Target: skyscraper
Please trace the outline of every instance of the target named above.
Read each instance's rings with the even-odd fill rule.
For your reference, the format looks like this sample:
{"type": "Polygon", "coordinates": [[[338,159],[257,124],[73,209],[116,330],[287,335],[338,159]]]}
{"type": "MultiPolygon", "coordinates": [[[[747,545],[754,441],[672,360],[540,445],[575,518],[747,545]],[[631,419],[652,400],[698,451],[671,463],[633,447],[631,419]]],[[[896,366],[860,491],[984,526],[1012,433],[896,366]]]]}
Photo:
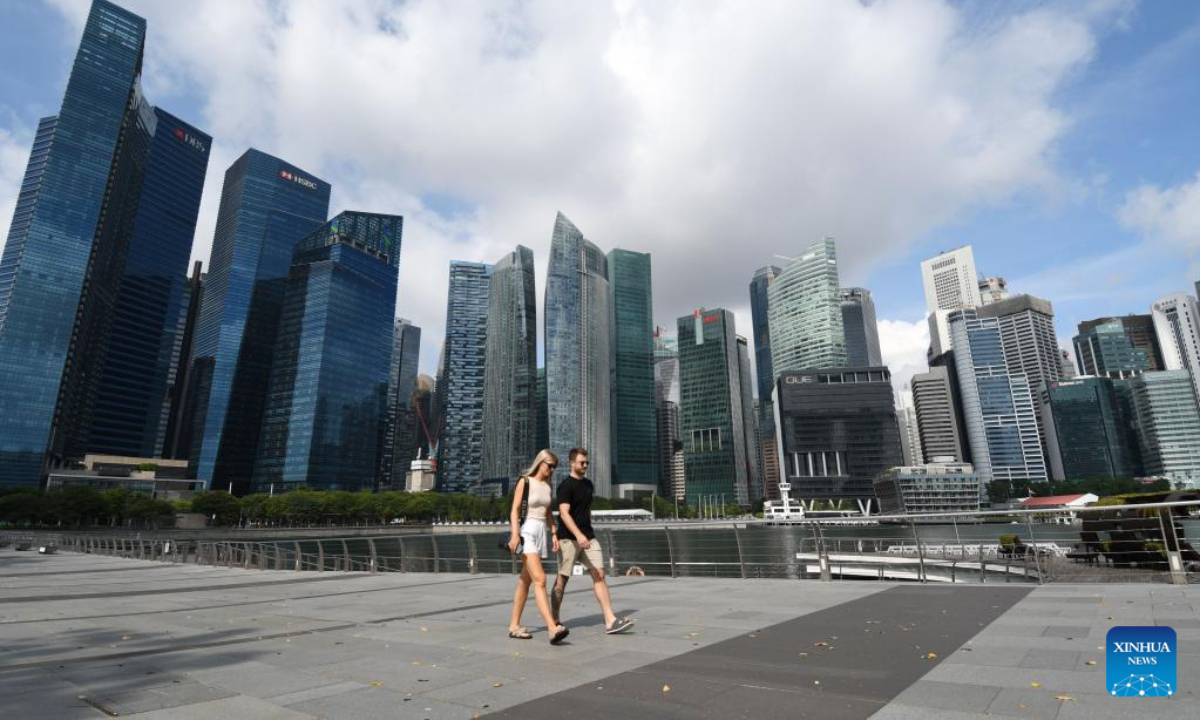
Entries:
{"type": "Polygon", "coordinates": [[[846,362],[849,367],[875,367],[883,365],[874,303],[870,291],[864,288],[844,288],[839,291],[839,299],[845,336],[846,362]]]}
{"type": "Polygon", "coordinates": [[[1055,479],[1079,480],[1101,478],[1131,478],[1142,474],[1136,435],[1131,393],[1126,381],[1099,377],[1083,377],[1077,379],[1053,382],[1043,392],[1044,426],[1047,430],[1051,472],[1055,479]]]}
{"type": "Polygon", "coordinates": [[[749,504],[749,482],[738,346],[733,312],[721,309],[695,311],[693,315],[680,317],[676,323],[679,355],[681,432],[686,475],[685,498],[688,505],[700,502],[749,504]]]}
{"type": "Polygon", "coordinates": [[[965,441],[960,432],[960,421],[954,399],[949,368],[935,365],[926,373],[915,374],[910,380],[921,456],[914,458],[913,464],[930,463],[936,457],[952,457],[954,462],[965,462],[964,446],[965,441]]]}
{"type": "Polygon", "coordinates": [[[756,271],[749,286],[752,318],[752,338],[757,376],[757,384],[758,398],[764,402],[769,402],[774,385],[774,375],[772,363],[769,324],[769,314],[768,287],[783,270],[775,266],[766,266],[756,271]]]}
{"type": "Polygon", "coordinates": [[[311,488],[358,491],[375,489],[381,423],[385,423],[403,218],[396,216],[347,211],[333,218],[296,244],[289,269],[253,479],[253,490],[311,488]]]}
{"type": "Polygon", "coordinates": [[[572,447],[584,447],[589,453],[590,467],[589,476],[599,497],[612,497],[611,474],[611,304],[608,264],[605,255],[578,230],[562,213],[557,213],[553,235],[546,287],[544,326],[548,424],[551,449],[564,458],[572,447]]]}
{"type": "Polygon", "coordinates": [[[102,360],[106,351],[121,276],[123,272],[156,119],[140,88],[146,21],[103,0],[96,0],[91,8],[58,115],[40,121],[0,266],[0,455],[0,486],[36,486],[48,466],[85,453],[102,360]]]}
{"type": "Polygon", "coordinates": [[[750,503],[764,498],[760,450],[760,441],[758,425],[754,410],[753,385],[747,339],[737,335],[738,367],[742,409],[744,444],[746,451],[747,496],[750,503]]]}
{"type": "Polygon", "coordinates": [[[174,459],[189,459],[191,450],[193,409],[191,404],[195,398],[188,392],[193,344],[203,297],[203,291],[206,275],[202,272],[203,266],[202,261],[196,261],[185,289],[185,312],[181,314],[179,330],[174,334],[179,344],[173,361],[174,371],[170,393],[170,413],[163,456],[174,459]]]}
{"type": "Polygon", "coordinates": [[[1200,406],[1195,398],[1192,377],[1182,369],[1147,373],[1133,378],[1129,381],[1132,388],[1139,441],[1145,471],[1148,476],[1164,477],[1175,483],[1194,488],[1200,485],[1200,406]]]}
{"type": "Polygon", "coordinates": [[[439,491],[457,493],[476,492],[483,479],[484,405],[486,348],[490,283],[493,266],[485,263],[455,261],[450,264],[450,277],[442,371],[437,380],[441,432],[438,447],[437,477],[439,491]]]}
{"type": "Polygon", "coordinates": [[[186,275],[207,168],[212,137],[161,109],[155,109],[156,123],[126,259],[116,299],[110,332],[112,340],[103,359],[86,450],[97,453],[146,457],[162,457],[171,407],[169,394],[177,371],[181,323],[187,311],[186,275]]]}
{"type": "Polygon", "coordinates": [[[536,301],[533,252],[528,248],[519,246],[495,264],[490,279],[485,344],[485,381],[483,387],[483,438],[482,479],[502,478],[512,481],[527,469],[537,451],[537,345],[536,301]]]}
{"type": "Polygon", "coordinates": [[[1200,403],[1200,307],[1196,299],[1184,293],[1177,293],[1158,299],[1152,306],[1152,316],[1158,341],[1161,347],[1163,364],[1166,370],[1187,370],[1190,374],[1197,399],[1200,403]]]}
{"type": "Polygon", "coordinates": [[[981,298],[972,247],[967,245],[924,260],[921,266],[927,309],[931,346],[928,354],[931,359],[951,350],[951,339],[947,315],[954,310],[979,307],[981,298]]]}
{"type": "Polygon", "coordinates": [[[1148,371],[1163,370],[1160,351],[1151,314],[1102,318],[1081,322],[1073,343],[1080,373],[1086,376],[1105,376],[1116,379],[1125,378],[1148,371]]]}
{"type": "Polygon", "coordinates": [[[657,327],[654,336],[655,358],[655,381],[657,424],[657,445],[660,495],[677,499],[685,499],[685,471],[681,436],[679,356],[676,339],[666,334],[666,328],[657,327]]]}
{"type": "Polygon", "coordinates": [[[389,379],[389,393],[387,419],[380,456],[380,470],[378,481],[380,487],[396,490],[403,489],[405,476],[420,447],[416,406],[417,382],[421,329],[404,318],[395,319],[389,379]]]}
{"type": "Polygon", "coordinates": [[[843,367],[846,363],[846,350],[840,301],[835,242],[832,238],[826,238],[805,249],[804,253],[789,264],[768,287],[768,312],[773,374],[777,376],[786,371],[831,367],[843,367]]]}
{"type": "Polygon", "coordinates": [[[884,470],[902,465],[903,454],[890,373],[886,367],[869,368],[833,368],[781,373],[777,383],[777,412],[780,436],[782,475],[792,488],[791,495],[803,501],[852,501],[863,514],[868,514],[875,504],[874,481],[884,470]]]}
{"type": "Polygon", "coordinates": [[[999,318],[980,318],[974,309],[953,311],[948,317],[971,457],[983,485],[996,480],[1026,484],[1047,481],[1047,474],[1038,424],[1036,405],[1028,378],[1023,374],[1011,372],[999,318]]]}
{"type": "Polygon", "coordinates": [[[607,256],[613,311],[612,342],[613,364],[611,452],[613,460],[612,482],[615,496],[629,497],[636,493],[653,493],[658,486],[657,451],[657,423],[655,399],[651,266],[650,254],[615,249],[607,256]]]}
{"type": "Polygon", "coordinates": [[[225,175],[204,296],[194,344],[188,391],[195,392],[191,467],[210,488],[230,489],[239,494],[247,490],[253,473],[285,287],[296,243],[318,229],[328,215],[330,185],[296,166],[252,148],[231,165],[225,175]]]}
{"type": "Polygon", "coordinates": [[[1006,280],[1001,277],[989,277],[978,281],[980,297],[980,305],[986,305],[1006,299],[1009,297],[1006,280]]]}

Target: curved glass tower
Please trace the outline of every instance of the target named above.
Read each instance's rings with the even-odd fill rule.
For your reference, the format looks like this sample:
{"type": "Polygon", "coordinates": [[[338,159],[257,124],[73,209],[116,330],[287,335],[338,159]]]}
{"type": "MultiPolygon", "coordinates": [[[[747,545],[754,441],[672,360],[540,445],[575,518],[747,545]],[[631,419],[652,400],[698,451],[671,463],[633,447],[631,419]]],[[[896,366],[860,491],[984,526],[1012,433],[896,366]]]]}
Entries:
{"type": "Polygon", "coordinates": [[[597,246],[587,240],[574,224],[560,212],[556,218],[552,241],[546,288],[544,325],[548,424],[551,450],[559,454],[563,469],[567,464],[567,452],[574,447],[582,447],[589,452],[590,467],[589,474],[598,495],[611,498],[611,396],[610,291],[607,259],[597,246]]]}
{"type": "Polygon", "coordinates": [[[839,287],[835,243],[831,237],[807,247],[802,255],[791,262],[768,286],[768,310],[772,371],[776,377],[784,372],[821,368],[845,367],[847,359],[839,287]]]}

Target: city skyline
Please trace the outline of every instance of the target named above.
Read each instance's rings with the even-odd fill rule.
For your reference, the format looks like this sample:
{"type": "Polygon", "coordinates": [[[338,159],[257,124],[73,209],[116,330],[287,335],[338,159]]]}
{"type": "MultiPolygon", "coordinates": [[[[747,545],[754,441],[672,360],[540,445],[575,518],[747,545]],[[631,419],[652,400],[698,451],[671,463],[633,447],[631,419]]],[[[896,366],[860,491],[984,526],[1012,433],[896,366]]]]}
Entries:
{"type": "MultiPolygon", "coordinates": [[[[1008,278],[1011,293],[1043,296],[1055,304],[1059,345],[1068,349],[1079,320],[1147,312],[1154,299],[1194,287],[1200,234],[1188,200],[1197,196],[1195,139],[1184,129],[1197,93],[1184,79],[1200,53],[1200,10],[1194,7],[1117,3],[990,9],[926,2],[897,8],[836,3],[783,9],[786,19],[714,6],[707,14],[589,7],[587,22],[534,4],[490,22],[476,9],[324,3],[319,6],[235,3],[195,24],[190,9],[134,0],[121,5],[147,18],[151,30],[143,81],[150,96],[215,135],[193,258],[208,259],[222,171],[249,146],[289,159],[334,184],[334,206],[404,214],[415,242],[401,272],[398,313],[427,329],[420,370],[434,375],[445,311],[446,265],[451,258],[490,262],[520,241],[536,253],[539,305],[544,292],[548,216],[560,209],[578,222],[601,247],[630,247],[656,258],[654,323],[664,325],[698,305],[729,308],[746,331],[751,327],[745,281],[776,254],[791,256],[826,233],[838,239],[843,285],[868,287],[875,296],[883,355],[897,382],[922,369],[925,345],[918,263],[941,250],[972,243],[981,272],[1008,278]],[[399,73],[407,92],[336,121],[307,109],[335,83],[361,73],[348,71],[333,47],[330,68],[303,73],[292,58],[319,27],[351,43],[378,42],[385,50],[358,83],[399,73]],[[699,38],[732,23],[763,45],[767,67],[753,66],[742,46],[728,46],[732,84],[707,88],[683,73],[669,97],[681,108],[711,102],[740,108],[679,126],[683,118],[654,99],[664,79],[639,68],[693,61],[697,48],[677,30],[684,20],[699,23],[699,38]],[[864,19],[880,20],[878,44],[892,44],[900,55],[895,69],[882,68],[871,58],[829,66],[856,102],[822,93],[771,26],[824,29],[802,51],[837,58],[828,42],[863,43],[858,27],[864,19]],[[740,75],[767,70],[789,79],[792,89],[858,135],[771,99],[738,93],[740,75]],[[435,89],[474,81],[473,74],[499,87],[470,102],[435,89]],[[518,84],[519,74],[558,64],[550,89],[518,84]],[[584,91],[586,114],[544,105],[540,95],[574,97],[584,91]],[[588,172],[563,172],[540,157],[577,156],[588,172]],[[452,118],[482,114],[496,121],[490,134],[452,118]],[[211,33],[242,51],[209,57],[211,33]],[[442,47],[481,49],[464,68],[442,47]],[[955,124],[936,110],[949,102],[967,119],[955,124]],[[1025,58],[1010,63],[1006,42],[1018,38],[1025,58]],[[811,164],[819,176],[796,163],[820,141],[811,164]],[[892,74],[904,98],[877,81],[892,74]],[[688,180],[667,192],[664,173],[688,180]],[[1007,69],[998,75],[977,69],[994,61],[1007,69]],[[918,120],[930,120],[930,134],[913,134],[918,120]],[[641,36],[620,21],[645,21],[641,36]],[[272,37],[271,48],[238,38],[272,37]],[[864,186],[864,164],[877,172],[864,186]]],[[[55,112],[88,3],[31,4],[0,0],[9,52],[21,54],[21,76],[0,74],[0,231],[6,230],[38,118],[55,112]]]]}

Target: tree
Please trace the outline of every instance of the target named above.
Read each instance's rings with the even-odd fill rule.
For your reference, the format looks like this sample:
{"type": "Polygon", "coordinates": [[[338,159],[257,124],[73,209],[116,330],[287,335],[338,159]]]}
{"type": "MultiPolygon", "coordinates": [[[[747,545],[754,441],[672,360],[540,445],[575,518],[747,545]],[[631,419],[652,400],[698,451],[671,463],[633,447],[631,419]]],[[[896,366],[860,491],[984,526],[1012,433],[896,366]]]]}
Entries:
{"type": "Polygon", "coordinates": [[[44,512],[45,501],[42,495],[35,489],[20,489],[5,492],[0,495],[0,522],[21,526],[36,524],[44,512]]]}
{"type": "Polygon", "coordinates": [[[227,492],[222,490],[198,492],[192,499],[192,507],[194,512],[202,513],[211,518],[219,525],[231,525],[237,523],[240,518],[240,501],[227,492]]]}
{"type": "Polygon", "coordinates": [[[60,525],[75,527],[94,524],[97,519],[105,514],[106,505],[97,489],[82,485],[69,485],[46,494],[47,509],[53,521],[60,525]]]}

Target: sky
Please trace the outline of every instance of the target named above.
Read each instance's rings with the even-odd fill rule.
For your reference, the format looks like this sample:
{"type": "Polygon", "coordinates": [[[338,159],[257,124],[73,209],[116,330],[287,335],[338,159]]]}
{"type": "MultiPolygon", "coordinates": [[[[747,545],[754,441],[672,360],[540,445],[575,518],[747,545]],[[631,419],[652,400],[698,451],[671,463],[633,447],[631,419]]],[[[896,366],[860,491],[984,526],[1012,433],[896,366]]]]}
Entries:
{"type": "MultiPolygon", "coordinates": [[[[837,240],[842,285],[868,287],[875,297],[883,354],[898,383],[925,368],[926,329],[919,261],[946,249],[972,244],[980,274],[1007,278],[1011,292],[1035,294],[1054,303],[1058,338],[1066,349],[1081,319],[1147,311],[1155,299],[1200,280],[1200,84],[1200,3],[1099,0],[1070,2],[903,0],[755,0],[457,2],[369,0],[124,0],[121,4],[149,21],[142,86],[149,100],[215,136],[192,258],[208,260],[224,170],[250,146],[285,159],[333,184],[332,213],[352,209],[405,216],[397,313],[423,328],[421,371],[433,375],[444,330],[450,260],[494,262],[520,243],[534,251],[540,307],[555,212],[562,211],[601,249],[623,248],[652,254],[655,323],[670,328],[698,307],[731,309],[741,335],[751,336],[748,286],[754,271],[829,235],[837,240]]],[[[37,120],[57,111],[89,6],[88,0],[0,0],[0,242],[6,235],[37,120]]]]}

